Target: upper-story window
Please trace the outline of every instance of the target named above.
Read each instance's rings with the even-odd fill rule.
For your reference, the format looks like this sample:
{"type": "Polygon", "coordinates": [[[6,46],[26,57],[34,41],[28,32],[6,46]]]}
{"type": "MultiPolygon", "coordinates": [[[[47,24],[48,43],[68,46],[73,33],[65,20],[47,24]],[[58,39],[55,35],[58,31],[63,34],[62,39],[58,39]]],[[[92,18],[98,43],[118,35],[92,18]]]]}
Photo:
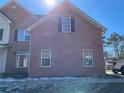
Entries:
{"type": "Polygon", "coordinates": [[[2,41],[3,35],[3,31],[5,30],[1,29],[0,30],[0,41],[2,41]]]}
{"type": "Polygon", "coordinates": [[[71,18],[69,17],[62,17],[62,32],[71,32],[71,18]]]}
{"type": "Polygon", "coordinates": [[[26,30],[22,29],[18,29],[16,33],[16,40],[19,41],[30,41],[30,35],[26,30]]]}
{"type": "Polygon", "coordinates": [[[65,17],[67,16],[63,17],[60,17],[58,20],[58,31],[61,32],[66,33],[75,32],[75,19],[71,17],[65,17]]]}

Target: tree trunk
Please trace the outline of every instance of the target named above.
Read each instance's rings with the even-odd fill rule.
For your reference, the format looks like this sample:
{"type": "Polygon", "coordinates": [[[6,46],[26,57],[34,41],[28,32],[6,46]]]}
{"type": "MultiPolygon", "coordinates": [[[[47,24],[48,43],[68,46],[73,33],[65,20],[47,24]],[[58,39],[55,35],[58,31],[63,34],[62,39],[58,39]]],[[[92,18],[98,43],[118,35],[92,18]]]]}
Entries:
{"type": "Polygon", "coordinates": [[[116,58],[117,56],[117,54],[115,45],[114,43],[113,50],[114,48],[114,54],[116,58]]]}
{"type": "Polygon", "coordinates": [[[119,55],[118,44],[115,44],[116,55],[118,56],[116,56],[118,59],[119,55]]]}

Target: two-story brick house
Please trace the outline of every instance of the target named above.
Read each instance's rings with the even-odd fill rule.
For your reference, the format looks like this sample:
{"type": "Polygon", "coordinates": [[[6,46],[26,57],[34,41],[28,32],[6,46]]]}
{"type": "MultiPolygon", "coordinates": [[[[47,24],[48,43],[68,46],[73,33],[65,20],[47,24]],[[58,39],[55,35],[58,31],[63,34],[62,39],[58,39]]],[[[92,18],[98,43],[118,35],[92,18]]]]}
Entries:
{"type": "Polygon", "coordinates": [[[106,29],[101,25],[82,11],[76,7],[70,2],[66,0],[57,7],[51,11],[51,12],[39,19],[38,20],[39,17],[34,15],[22,7],[18,4],[14,1],[11,1],[1,9],[1,13],[9,19],[7,20],[11,20],[9,24],[11,24],[10,31],[9,41],[8,44],[9,44],[6,61],[5,64],[5,73],[26,73],[30,76],[35,77],[39,76],[43,77],[64,76],[91,76],[104,75],[105,71],[104,70],[104,62],[103,53],[102,38],[102,34],[106,29]],[[28,30],[30,34],[27,33],[27,29],[28,30]]]}
{"type": "Polygon", "coordinates": [[[105,72],[104,69],[103,46],[102,43],[102,34],[106,29],[101,25],[82,11],[73,5],[70,1],[66,0],[64,2],[54,9],[44,17],[35,23],[30,27],[28,29],[30,32],[32,38],[31,40],[30,55],[29,72],[29,76],[46,76],[50,77],[55,76],[91,76],[104,75],[105,72]]]}

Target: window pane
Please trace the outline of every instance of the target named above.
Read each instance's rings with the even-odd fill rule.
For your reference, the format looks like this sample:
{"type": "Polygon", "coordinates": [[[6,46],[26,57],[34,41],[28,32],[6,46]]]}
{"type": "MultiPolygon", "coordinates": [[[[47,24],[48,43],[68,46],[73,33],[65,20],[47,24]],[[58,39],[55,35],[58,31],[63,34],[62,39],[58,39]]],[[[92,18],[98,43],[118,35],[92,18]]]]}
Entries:
{"type": "Polygon", "coordinates": [[[87,66],[92,66],[92,59],[84,58],[84,65],[87,66]]]}
{"type": "Polygon", "coordinates": [[[30,35],[26,30],[25,32],[25,39],[26,41],[30,41],[30,35]]]}
{"type": "Polygon", "coordinates": [[[19,67],[23,67],[23,61],[21,59],[19,62],[19,67]]]}
{"type": "Polygon", "coordinates": [[[70,25],[63,25],[63,31],[66,32],[70,32],[71,29],[69,28],[71,28],[70,25]]]}
{"type": "Polygon", "coordinates": [[[0,42],[2,40],[3,36],[3,29],[0,29],[0,42]]]}
{"type": "Polygon", "coordinates": [[[70,17],[63,17],[63,24],[69,25],[71,20],[70,21],[70,17]]]}
{"type": "Polygon", "coordinates": [[[49,49],[45,49],[44,51],[43,49],[42,56],[43,57],[48,57],[49,59],[50,55],[50,50],[49,49]]]}
{"type": "Polygon", "coordinates": [[[19,63],[19,67],[23,67],[23,66],[24,62],[23,64],[25,57],[24,55],[20,55],[19,63]]]}
{"type": "Polygon", "coordinates": [[[18,30],[18,35],[17,40],[20,41],[25,41],[25,31],[23,30],[18,30]]]}
{"type": "Polygon", "coordinates": [[[30,36],[25,36],[25,41],[30,41],[30,36]]]}
{"type": "Polygon", "coordinates": [[[23,67],[27,67],[28,63],[28,55],[25,55],[24,62],[23,63],[23,67]]]}
{"type": "Polygon", "coordinates": [[[43,58],[42,61],[42,66],[50,66],[50,59],[47,59],[43,58]]]}

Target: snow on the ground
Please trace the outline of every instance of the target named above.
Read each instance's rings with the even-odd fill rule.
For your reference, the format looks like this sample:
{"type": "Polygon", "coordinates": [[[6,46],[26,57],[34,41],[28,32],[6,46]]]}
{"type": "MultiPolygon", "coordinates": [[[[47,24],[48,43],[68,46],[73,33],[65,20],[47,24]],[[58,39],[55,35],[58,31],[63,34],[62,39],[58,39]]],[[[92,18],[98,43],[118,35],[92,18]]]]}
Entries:
{"type": "Polygon", "coordinates": [[[54,77],[52,78],[32,78],[18,79],[8,78],[4,79],[0,78],[0,82],[4,81],[7,82],[23,81],[53,81],[66,80],[76,80],[86,83],[103,83],[116,82],[124,82],[124,78],[104,78],[90,77],[61,77],[63,78],[59,77],[54,77]]]}
{"type": "Polygon", "coordinates": [[[0,79],[0,93],[123,93],[122,91],[124,84],[124,78],[107,78],[89,77],[64,77],[62,78],[58,77],[55,77],[51,78],[35,78],[17,79],[10,78],[4,79],[0,79]],[[118,86],[118,91],[115,91],[114,89],[115,87],[117,88],[118,86]],[[114,90],[111,92],[109,91],[105,91],[107,89],[110,90],[114,90]],[[100,92],[103,91],[104,91],[106,92],[100,92]]]}

